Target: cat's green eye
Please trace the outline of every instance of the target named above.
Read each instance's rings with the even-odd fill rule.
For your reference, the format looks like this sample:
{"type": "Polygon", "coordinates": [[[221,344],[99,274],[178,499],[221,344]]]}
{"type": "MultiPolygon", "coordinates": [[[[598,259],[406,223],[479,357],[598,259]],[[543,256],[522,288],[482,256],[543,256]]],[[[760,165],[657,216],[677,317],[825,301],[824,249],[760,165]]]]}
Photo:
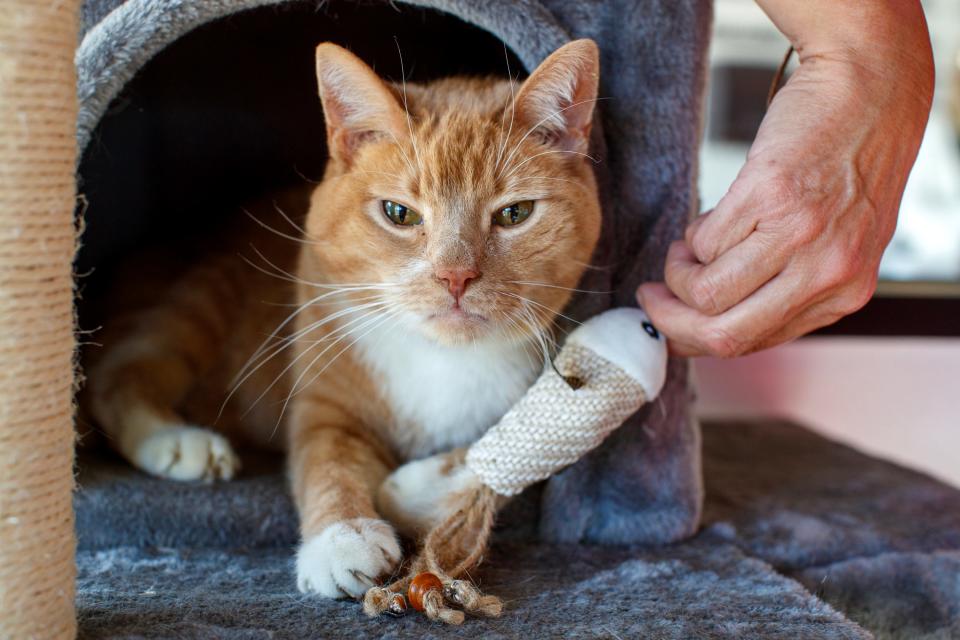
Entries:
{"type": "Polygon", "coordinates": [[[503,208],[495,213],[492,220],[494,224],[502,226],[515,226],[525,221],[532,213],[534,206],[534,202],[530,200],[515,203],[503,208]]]}
{"type": "Polygon", "coordinates": [[[422,224],[423,220],[421,215],[417,212],[404,205],[388,200],[381,201],[383,211],[387,218],[395,224],[402,226],[413,226],[422,224]]]}

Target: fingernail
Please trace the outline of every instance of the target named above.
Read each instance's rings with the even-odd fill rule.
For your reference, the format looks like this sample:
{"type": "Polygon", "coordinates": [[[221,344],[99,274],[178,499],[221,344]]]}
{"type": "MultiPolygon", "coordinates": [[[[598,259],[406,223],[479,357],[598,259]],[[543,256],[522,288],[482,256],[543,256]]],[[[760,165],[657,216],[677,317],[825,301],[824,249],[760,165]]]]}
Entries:
{"type": "Polygon", "coordinates": [[[644,285],[641,285],[636,291],[635,296],[637,301],[640,306],[643,306],[644,302],[642,286],[644,285]]]}

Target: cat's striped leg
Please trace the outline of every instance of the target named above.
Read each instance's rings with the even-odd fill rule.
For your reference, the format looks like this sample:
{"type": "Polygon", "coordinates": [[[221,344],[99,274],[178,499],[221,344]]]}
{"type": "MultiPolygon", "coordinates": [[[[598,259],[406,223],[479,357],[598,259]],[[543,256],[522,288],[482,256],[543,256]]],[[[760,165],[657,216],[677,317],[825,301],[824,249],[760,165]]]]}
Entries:
{"type": "Polygon", "coordinates": [[[181,481],[231,479],[239,468],[239,461],[226,438],[210,429],[190,424],[174,411],[196,382],[222,355],[222,344],[230,324],[229,310],[237,305],[230,304],[226,270],[213,266],[194,270],[172,287],[156,306],[119,318],[107,327],[103,349],[89,369],[86,398],[90,410],[116,450],[135,466],[154,475],[181,481]]]}
{"type": "Polygon", "coordinates": [[[153,475],[181,481],[231,479],[239,467],[239,461],[225,437],[209,429],[188,424],[171,408],[192,380],[189,363],[185,355],[159,345],[156,336],[132,335],[114,345],[90,372],[90,406],[97,421],[106,432],[113,447],[136,467],[153,475]]]}
{"type": "Polygon", "coordinates": [[[345,597],[360,598],[380,577],[389,576],[398,566],[402,556],[397,537],[391,525],[379,518],[373,504],[373,494],[389,471],[391,462],[387,454],[362,431],[333,427],[301,427],[293,425],[290,456],[293,487],[301,519],[302,542],[297,554],[297,584],[300,591],[334,598],[345,597]]]}

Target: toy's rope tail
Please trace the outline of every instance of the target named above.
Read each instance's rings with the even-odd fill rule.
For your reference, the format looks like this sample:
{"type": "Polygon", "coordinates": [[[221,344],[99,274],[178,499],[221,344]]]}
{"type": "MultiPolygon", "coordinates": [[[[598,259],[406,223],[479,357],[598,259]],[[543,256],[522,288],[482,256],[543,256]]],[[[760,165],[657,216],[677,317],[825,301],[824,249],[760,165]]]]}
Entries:
{"type": "Polygon", "coordinates": [[[433,574],[439,578],[443,586],[443,592],[431,591],[424,595],[423,610],[428,618],[458,625],[464,621],[464,612],[445,606],[445,599],[461,607],[466,611],[492,617],[500,616],[503,608],[501,600],[495,596],[484,594],[469,581],[460,579],[481,563],[485,554],[494,522],[498,501],[498,495],[488,486],[481,485],[476,489],[464,492],[459,500],[463,506],[432,529],[422,542],[419,554],[412,560],[404,577],[387,586],[370,589],[364,597],[363,607],[366,614],[373,616],[390,611],[396,595],[407,590],[414,577],[425,572],[433,574]]]}

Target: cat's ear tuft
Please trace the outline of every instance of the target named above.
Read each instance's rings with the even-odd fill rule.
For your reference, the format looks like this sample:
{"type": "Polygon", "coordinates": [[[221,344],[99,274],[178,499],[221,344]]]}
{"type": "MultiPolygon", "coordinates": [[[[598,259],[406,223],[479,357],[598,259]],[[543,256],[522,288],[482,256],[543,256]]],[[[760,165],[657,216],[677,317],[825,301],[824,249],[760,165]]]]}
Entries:
{"type": "Polygon", "coordinates": [[[586,154],[589,142],[590,131],[599,82],[599,52],[594,40],[580,38],[559,48],[543,61],[523,84],[516,98],[516,119],[550,144],[563,150],[586,154]]]}
{"type": "Polygon", "coordinates": [[[316,50],[316,68],[319,93],[325,114],[329,152],[331,157],[342,161],[349,165],[359,148],[368,141],[384,138],[399,140],[406,130],[404,110],[393,91],[370,67],[354,54],[337,45],[327,42],[319,45],[316,50]]]}

